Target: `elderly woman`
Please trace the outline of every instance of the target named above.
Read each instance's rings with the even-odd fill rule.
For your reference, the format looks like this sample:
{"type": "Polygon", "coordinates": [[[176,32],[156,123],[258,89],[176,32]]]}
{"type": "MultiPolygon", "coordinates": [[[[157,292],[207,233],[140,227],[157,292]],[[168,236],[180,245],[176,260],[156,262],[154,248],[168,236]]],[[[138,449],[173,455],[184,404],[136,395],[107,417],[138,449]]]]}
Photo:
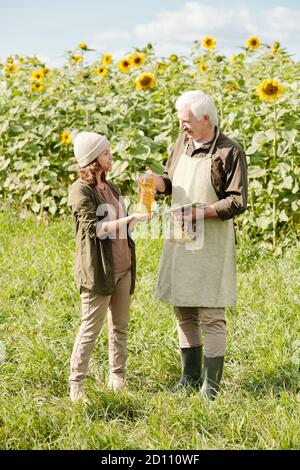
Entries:
{"type": "Polygon", "coordinates": [[[136,267],[134,243],[129,235],[128,226],[133,221],[147,220],[148,215],[134,213],[128,217],[124,202],[117,187],[106,179],[106,173],[112,169],[112,156],[107,138],[93,132],[81,132],[73,137],[75,159],[77,160],[79,177],[71,186],[69,190],[68,205],[73,215],[76,229],[76,246],[75,281],[80,293],[82,312],[82,322],[75,341],[71,358],[70,397],[72,401],[85,398],[83,385],[92,349],[99,334],[109,306],[108,324],[109,328],[109,387],[115,391],[122,390],[125,386],[125,370],[127,355],[127,333],[130,302],[130,295],[134,292],[136,267]]]}

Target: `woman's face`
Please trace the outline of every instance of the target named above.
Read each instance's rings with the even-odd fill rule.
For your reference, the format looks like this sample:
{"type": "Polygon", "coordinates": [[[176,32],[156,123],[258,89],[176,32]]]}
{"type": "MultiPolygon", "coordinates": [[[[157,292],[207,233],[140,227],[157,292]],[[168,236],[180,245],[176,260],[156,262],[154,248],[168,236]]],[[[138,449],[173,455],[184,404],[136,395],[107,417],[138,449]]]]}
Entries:
{"type": "Polygon", "coordinates": [[[103,150],[99,156],[97,160],[101,166],[102,171],[107,172],[107,171],[111,171],[112,167],[112,156],[111,152],[109,148],[108,148],[104,150],[103,150]]]}

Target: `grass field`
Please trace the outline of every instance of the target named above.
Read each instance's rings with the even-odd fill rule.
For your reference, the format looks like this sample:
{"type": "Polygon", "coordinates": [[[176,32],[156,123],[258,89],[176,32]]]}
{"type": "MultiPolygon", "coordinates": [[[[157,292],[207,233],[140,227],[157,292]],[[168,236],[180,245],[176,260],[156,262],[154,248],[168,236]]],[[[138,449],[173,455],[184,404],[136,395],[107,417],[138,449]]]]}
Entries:
{"type": "Polygon", "coordinates": [[[107,330],[105,326],[93,352],[86,388],[90,404],[72,405],[68,397],[69,358],[80,321],[80,303],[73,279],[73,265],[75,245],[73,223],[70,217],[40,222],[33,217],[22,220],[13,210],[4,210],[0,215],[0,310],[3,357],[0,369],[0,449],[296,449],[300,449],[299,368],[299,344],[297,349],[299,314],[299,251],[292,247],[278,259],[242,239],[238,247],[238,308],[227,309],[228,345],[222,391],[214,403],[207,405],[197,392],[172,394],[168,391],[178,378],[181,368],[175,323],[171,307],[154,300],[155,284],[162,240],[137,242],[138,270],[138,282],[132,305],[129,332],[128,382],[130,394],[115,395],[105,388],[108,371],[107,330]]]}

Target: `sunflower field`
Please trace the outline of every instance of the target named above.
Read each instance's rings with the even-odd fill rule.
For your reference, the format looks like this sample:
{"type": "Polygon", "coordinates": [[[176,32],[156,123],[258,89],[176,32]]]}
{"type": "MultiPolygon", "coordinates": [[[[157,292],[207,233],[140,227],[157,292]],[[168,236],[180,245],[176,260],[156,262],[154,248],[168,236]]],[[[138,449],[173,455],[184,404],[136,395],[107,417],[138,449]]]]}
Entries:
{"type": "Polygon", "coordinates": [[[237,219],[237,229],[242,228],[245,234],[277,252],[294,241],[299,225],[299,136],[299,65],[277,41],[273,45],[263,44],[257,36],[250,37],[237,55],[228,58],[219,53],[216,39],[207,35],[202,41],[195,41],[188,56],[172,55],[168,58],[157,57],[151,44],[116,61],[110,53],[99,53],[99,59],[91,63],[87,44],[82,43],[75,49],[67,53],[65,66],[49,70],[37,57],[10,56],[0,64],[0,196],[2,203],[17,206],[25,213],[31,211],[42,217],[49,213],[54,215],[69,212],[66,205],[68,187],[77,176],[70,135],[73,130],[92,130],[106,135],[110,141],[114,157],[114,164],[111,176],[125,194],[135,195],[137,175],[149,167],[157,173],[161,172],[178,134],[179,127],[174,102],[183,91],[200,89],[213,96],[219,115],[220,130],[243,146],[247,156],[249,168],[249,200],[248,211],[237,219]]]}

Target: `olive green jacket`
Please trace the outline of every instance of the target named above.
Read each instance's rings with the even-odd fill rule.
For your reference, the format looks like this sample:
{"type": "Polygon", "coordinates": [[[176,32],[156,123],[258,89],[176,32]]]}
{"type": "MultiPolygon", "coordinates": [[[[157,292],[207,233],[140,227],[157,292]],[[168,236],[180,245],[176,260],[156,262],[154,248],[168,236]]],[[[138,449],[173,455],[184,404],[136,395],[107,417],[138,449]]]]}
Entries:
{"type": "MultiPolygon", "coordinates": [[[[115,281],[111,239],[108,237],[104,239],[98,238],[96,234],[97,228],[97,224],[108,214],[97,215],[97,209],[100,205],[105,203],[94,186],[89,185],[79,178],[69,187],[68,203],[74,219],[76,234],[76,246],[75,267],[74,276],[77,287],[80,291],[81,287],[87,288],[97,294],[104,295],[111,295],[114,289],[115,281]]],[[[136,267],[135,246],[133,240],[128,236],[128,241],[131,252],[132,265],[131,270],[131,288],[130,293],[133,293],[135,287],[136,267]]],[[[112,183],[108,181],[107,182],[111,189],[123,206],[124,213],[127,213],[123,200],[117,187],[112,183]]]]}

